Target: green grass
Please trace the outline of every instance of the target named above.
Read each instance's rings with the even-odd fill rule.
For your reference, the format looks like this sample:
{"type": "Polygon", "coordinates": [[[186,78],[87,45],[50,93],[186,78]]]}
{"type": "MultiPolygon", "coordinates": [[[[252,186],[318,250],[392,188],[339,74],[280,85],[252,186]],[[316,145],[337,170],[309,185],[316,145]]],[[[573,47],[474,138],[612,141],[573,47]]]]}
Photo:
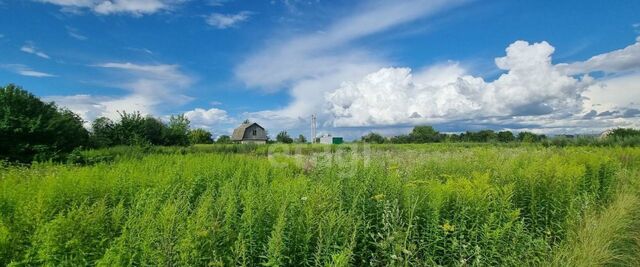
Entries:
{"type": "Polygon", "coordinates": [[[182,266],[350,266],[354,265],[393,266],[473,266],[580,265],[588,255],[597,263],[625,264],[633,260],[622,256],[634,253],[632,246],[640,228],[634,223],[638,208],[634,174],[640,165],[640,149],[613,147],[604,148],[588,147],[547,148],[538,145],[510,146],[437,144],[363,147],[301,145],[301,156],[290,156],[297,149],[280,146],[206,146],[186,148],[152,148],[130,151],[126,148],[82,152],[93,157],[112,155],[111,161],[98,160],[86,166],[43,163],[25,167],[3,167],[0,171],[0,264],[66,266],[91,265],[112,266],[145,265],[182,266]],[[269,151],[284,152],[274,157],[267,157],[269,151]]]}

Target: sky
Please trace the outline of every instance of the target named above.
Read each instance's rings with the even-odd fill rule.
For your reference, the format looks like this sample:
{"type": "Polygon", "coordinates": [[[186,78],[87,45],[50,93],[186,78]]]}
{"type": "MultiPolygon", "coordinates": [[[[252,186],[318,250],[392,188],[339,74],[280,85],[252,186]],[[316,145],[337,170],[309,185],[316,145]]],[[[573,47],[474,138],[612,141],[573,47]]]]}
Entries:
{"type": "Polygon", "coordinates": [[[118,119],[118,111],[139,112],[163,119],[173,114],[186,114],[193,126],[210,130],[217,136],[229,133],[245,119],[260,123],[273,136],[284,129],[293,136],[310,135],[310,115],[317,114],[319,133],[355,139],[373,130],[387,136],[409,132],[414,125],[432,125],[442,133],[485,129],[535,132],[549,134],[595,134],[614,127],[640,127],[640,0],[598,1],[594,0],[538,1],[512,0],[440,0],[358,1],[334,0],[0,0],[0,84],[14,83],[42,98],[78,113],[88,123],[100,116],[118,119]]]}

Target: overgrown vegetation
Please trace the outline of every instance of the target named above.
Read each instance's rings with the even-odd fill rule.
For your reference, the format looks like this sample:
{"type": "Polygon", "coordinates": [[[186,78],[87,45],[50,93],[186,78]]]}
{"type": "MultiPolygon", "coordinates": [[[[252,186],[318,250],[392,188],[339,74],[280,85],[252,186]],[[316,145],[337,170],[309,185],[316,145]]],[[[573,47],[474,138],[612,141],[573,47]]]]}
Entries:
{"type": "MultiPolygon", "coordinates": [[[[76,114],[68,110],[59,108],[53,103],[46,103],[20,87],[11,84],[0,88],[0,161],[27,163],[34,161],[58,161],[73,160],[77,155],[76,150],[84,148],[102,148],[118,146],[150,146],[154,145],[171,146],[187,146],[193,144],[205,144],[213,142],[211,133],[203,129],[190,129],[190,122],[184,115],[170,116],[167,123],[151,116],[144,116],[137,112],[130,113],[120,112],[120,118],[115,122],[105,117],[99,117],[91,123],[91,132],[83,127],[84,121],[76,114]]],[[[220,139],[222,144],[228,142],[228,137],[220,139]]]]}
{"type": "Polygon", "coordinates": [[[68,110],[58,108],[54,103],[45,103],[30,93],[17,86],[11,84],[0,88],[0,160],[23,162],[30,162],[34,160],[64,159],[66,154],[78,147],[86,145],[89,139],[89,133],[83,126],[82,120],[75,114],[68,110]]]}
{"type": "MultiPolygon", "coordinates": [[[[265,146],[254,146],[243,154],[208,149],[248,147],[211,145],[161,151],[142,151],[139,156],[85,167],[47,163],[34,164],[30,167],[4,167],[0,172],[0,265],[95,265],[108,266],[139,265],[234,266],[368,265],[379,266],[398,265],[459,266],[463,265],[506,266],[547,265],[556,260],[564,266],[578,266],[571,256],[586,252],[573,244],[583,243],[582,225],[609,212],[637,206],[637,200],[625,196],[637,194],[628,184],[635,181],[640,159],[640,149],[583,147],[547,148],[537,145],[443,145],[413,145],[375,146],[368,150],[343,146],[294,146],[309,150],[301,156],[289,156],[287,152],[265,157],[265,146]]],[[[628,225],[628,217],[623,214],[606,222],[614,225],[628,225]]],[[[628,228],[616,226],[613,232],[628,228]]]]}

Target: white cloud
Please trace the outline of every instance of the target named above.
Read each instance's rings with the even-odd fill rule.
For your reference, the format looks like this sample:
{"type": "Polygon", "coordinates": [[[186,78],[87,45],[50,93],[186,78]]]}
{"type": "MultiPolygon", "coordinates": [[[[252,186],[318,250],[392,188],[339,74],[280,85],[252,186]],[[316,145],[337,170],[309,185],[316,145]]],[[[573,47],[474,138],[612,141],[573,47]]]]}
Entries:
{"type": "Polygon", "coordinates": [[[56,76],[48,73],[46,73],[37,71],[26,69],[24,70],[19,70],[17,73],[24,76],[37,77],[54,77],[56,76]]]}
{"type": "Polygon", "coordinates": [[[636,64],[627,64],[627,58],[620,55],[621,51],[632,57],[629,47],[596,56],[598,64],[592,59],[571,64],[591,67],[577,68],[568,73],[566,64],[553,65],[551,56],[555,49],[545,42],[531,44],[517,40],[506,49],[507,55],[496,59],[496,65],[506,72],[493,81],[487,83],[483,78],[467,75],[463,68],[452,62],[432,66],[412,75],[409,68],[383,68],[366,76],[357,82],[346,82],[326,95],[327,105],[333,125],[339,127],[393,126],[428,123],[449,127],[463,125],[462,129],[471,127],[528,130],[546,133],[597,133],[610,127],[640,127],[640,92],[637,87],[640,82],[640,71],[636,71],[636,64]],[[595,70],[605,70],[623,75],[608,76],[597,80],[585,74],[595,70]],[[583,77],[573,77],[579,74],[583,77]]]}
{"type": "Polygon", "coordinates": [[[568,64],[559,64],[559,68],[568,74],[572,75],[577,74],[598,71],[609,73],[632,70],[640,70],[640,37],[638,37],[635,43],[622,49],[609,52],[594,56],[585,61],[568,64]]]}
{"type": "Polygon", "coordinates": [[[213,13],[206,18],[206,23],[219,29],[225,29],[236,26],[236,25],[249,19],[252,13],[248,11],[243,11],[236,14],[229,14],[213,13]]]}
{"type": "Polygon", "coordinates": [[[183,73],[177,65],[158,64],[154,65],[114,62],[93,65],[97,67],[112,70],[117,77],[112,80],[122,80],[123,82],[110,85],[126,90],[128,93],[122,96],[94,95],[51,96],[46,97],[80,114],[84,120],[91,121],[100,115],[115,119],[118,111],[125,111],[130,112],[139,111],[143,114],[157,115],[169,106],[179,106],[187,103],[193,99],[180,92],[193,83],[193,78],[183,73]]]}
{"type": "Polygon", "coordinates": [[[58,76],[49,73],[33,70],[30,68],[24,65],[20,64],[4,64],[6,65],[1,65],[1,67],[8,70],[18,74],[21,75],[31,77],[41,78],[46,77],[56,77],[58,76]]]}
{"type": "Polygon", "coordinates": [[[88,39],[89,38],[83,35],[76,29],[72,27],[66,27],[68,35],[71,37],[81,41],[84,41],[88,39]]]}
{"type": "Polygon", "coordinates": [[[356,47],[352,44],[361,38],[389,30],[397,26],[418,19],[423,19],[449,8],[468,1],[444,1],[410,0],[408,1],[374,1],[358,6],[351,16],[346,16],[337,20],[323,29],[306,34],[271,40],[264,48],[255,52],[235,68],[236,77],[250,87],[269,92],[288,89],[293,100],[288,106],[278,110],[269,110],[246,114],[247,117],[254,117],[271,128],[280,129],[308,128],[308,119],[311,114],[317,113],[322,116],[325,92],[337,88],[343,81],[354,81],[391,63],[365,47],[356,47]]]}
{"type": "Polygon", "coordinates": [[[191,122],[192,127],[201,128],[211,129],[217,125],[217,124],[229,122],[230,119],[226,111],[221,109],[213,108],[206,110],[201,108],[197,108],[186,112],[184,114],[191,122]]]}
{"type": "Polygon", "coordinates": [[[134,15],[140,15],[151,14],[165,10],[170,10],[186,0],[35,0],[35,1],[57,5],[62,7],[63,11],[67,11],[90,10],[98,14],[105,15],[122,13],[126,13],[134,15]]]}
{"type": "Polygon", "coordinates": [[[36,48],[34,43],[30,42],[26,42],[20,49],[21,51],[27,53],[32,54],[45,59],[50,59],[49,55],[48,55],[45,53],[36,48]]]}
{"type": "Polygon", "coordinates": [[[594,110],[600,113],[605,111],[614,110],[626,107],[640,107],[640,91],[638,86],[640,83],[640,72],[634,72],[629,74],[620,76],[608,77],[589,87],[587,91],[583,94],[586,98],[583,106],[584,110],[594,110]]]}
{"type": "Polygon", "coordinates": [[[562,114],[579,111],[582,107],[582,93],[591,82],[590,76],[579,79],[561,74],[551,63],[551,58],[554,48],[545,42],[532,44],[522,41],[512,43],[506,50],[507,56],[495,59],[496,65],[507,72],[492,82],[485,82],[482,78],[466,75],[461,67],[454,63],[432,67],[417,75],[415,80],[409,68],[384,68],[368,75],[360,81],[343,83],[337,90],[327,94],[328,105],[335,126],[355,126],[413,124],[429,122],[444,122],[459,119],[466,119],[496,116],[516,116],[562,114]]]}

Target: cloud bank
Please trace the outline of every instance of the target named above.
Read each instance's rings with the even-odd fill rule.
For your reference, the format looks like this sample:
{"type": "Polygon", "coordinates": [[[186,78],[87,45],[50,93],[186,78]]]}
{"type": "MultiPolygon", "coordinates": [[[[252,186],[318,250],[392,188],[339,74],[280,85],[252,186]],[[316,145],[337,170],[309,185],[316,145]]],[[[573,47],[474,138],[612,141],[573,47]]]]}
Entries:
{"type": "Polygon", "coordinates": [[[551,62],[551,56],[555,49],[546,42],[530,44],[524,41],[516,41],[506,49],[507,56],[495,59],[496,66],[507,72],[494,81],[486,82],[482,78],[468,75],[455,63],[430,68],[414,77],[409,68],[384,68],[368,75],[358,82],[345,82],[336,90],[327,94],[326,99],[335,126],[345,127],[376,125],[381,126],[438,122],[449,120],[502,116],[554,115],[561,116],[578,112],[582,109],[582,93],[594,80],[588,76],[576,78],[562,74],[551,62]]]}
{"type": "Polygon", "coordinates": [[[594,132],[611,127],[626,126],[638,126],[638,105],[629,99],[640,100],[640,73],[636,72],[640,65],[640,43],[636,42],[626,48],[595,56],[585,61],[566,64],[552,64],[554,48],[546,42],[532,43],[517,40],[506,49],[506,56],[494,59],[496,66],[506,72],[493,81],[487,82],[481,77],[470,76],[458,63],[451,62],[430,67],[414,74],[410,68],[383,68],[367,75],[359,81],[342,83],[339,87],[325,95],[326,105],[330,115],[332,125],[338,127],[390,126],[398,125],[441,124],[461,123],[466,124],[482,124],[490,127],[532,129],[549,132],[594,132]],[[604,72],[622,75],[595,79],[588,75],[592,72],[604,72]]]}

